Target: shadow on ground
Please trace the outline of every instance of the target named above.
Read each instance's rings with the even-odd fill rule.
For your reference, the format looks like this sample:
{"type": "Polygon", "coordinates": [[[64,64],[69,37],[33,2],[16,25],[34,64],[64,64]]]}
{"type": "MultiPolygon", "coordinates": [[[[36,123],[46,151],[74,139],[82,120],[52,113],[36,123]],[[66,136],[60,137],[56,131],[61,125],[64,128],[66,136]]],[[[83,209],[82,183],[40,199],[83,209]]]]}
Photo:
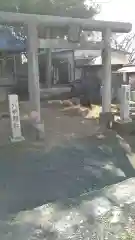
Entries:
{"type": "Polygon", "coordinates": [[[125,152],[119,143],[119,140],[115,133],[110,132],[103,136],[94,135],[90,137],[80,138],[72,138],[62,143],[61,145],[53,147],[50,151],[45,151],[44,145],[39,148],[17,145],[4,147],[0,149],[0,214],[4,216],[7,213],[13,214],[23,210],[31,209],[49,202],[58,201],[66,202],[67,198],[77,198],[82,194],[95,189],[99,189],[108,185],[113,184],[128,178],[135,176],[135,172],[127,157],[125,152]]]}

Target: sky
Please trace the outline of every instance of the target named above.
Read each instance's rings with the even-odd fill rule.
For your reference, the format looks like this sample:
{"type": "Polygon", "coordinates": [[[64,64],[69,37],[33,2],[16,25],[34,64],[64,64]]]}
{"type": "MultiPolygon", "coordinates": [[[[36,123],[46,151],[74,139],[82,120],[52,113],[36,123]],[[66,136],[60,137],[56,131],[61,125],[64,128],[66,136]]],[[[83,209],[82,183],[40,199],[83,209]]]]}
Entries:
{"type": "Polygon", "coordinates": [[[101,5],[101,10],[100,14],[96,16],[96,19],[106,20],[115,21],[120,21],[131,22],[133,24],[133,28],[135,31],[135,0],[94,0],[101,5]]]}

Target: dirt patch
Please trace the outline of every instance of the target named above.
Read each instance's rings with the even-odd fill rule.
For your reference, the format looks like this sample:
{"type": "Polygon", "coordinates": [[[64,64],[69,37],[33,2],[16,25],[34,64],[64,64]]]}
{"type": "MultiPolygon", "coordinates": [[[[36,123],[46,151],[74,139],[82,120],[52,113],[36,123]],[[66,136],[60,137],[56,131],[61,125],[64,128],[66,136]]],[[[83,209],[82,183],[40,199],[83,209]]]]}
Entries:
{"type": "MultiPolygon", "coordinates": [[[[74,114],[82,116],[87,119],[99,119],[100,114],[102,110],[102,107],[99,105],[92,105],[92,108],[91,109],[87,107],[84,107],[77,102],[80,100],[76,99],[71,100],[61,101],[61,103],[59,103],[65,106],[64,109],[61,110],[70,114],[72,111],[72,114],[74,114]]],[[[113,113],[118,113],[119,109],[117,105],[112,104],[111,107],[112,114],[113,113]]]]}

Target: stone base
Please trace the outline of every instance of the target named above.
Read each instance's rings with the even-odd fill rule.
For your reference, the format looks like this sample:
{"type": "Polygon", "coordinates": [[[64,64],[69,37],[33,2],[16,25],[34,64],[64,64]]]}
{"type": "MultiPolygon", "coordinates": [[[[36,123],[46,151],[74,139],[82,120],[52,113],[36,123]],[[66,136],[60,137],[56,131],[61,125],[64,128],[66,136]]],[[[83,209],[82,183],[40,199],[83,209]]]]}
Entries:
{"type": "Polygon", "coordinates": [[[24,141],[26,139],[22,136],[20,137],[15,137],[17,138],[10,137],[10,141],[13,143],[17,143],[18,142],[24,141]]]}
{"type": "Polygon", "coordinates": [[[36,140],[44,140],[45,138],[45,134],[44,123],[43,122],[41,123],[34,123],[33,126],[35,128],[36,134],[36,140]]]}
{"type": "Polygon", "coordinates": [[[132,119],[128,118],[130,119],[123,120],[119,119],[115,122],[118,122],[120,124],[124,124],[133,122],[132,121],[132,119]]]}
{"type": "Polygon", "coordinates": [[[116,121],[115,121],[113,125],[114,131],[115,129],[118,133],[125,134],[135,134],[135,120],[131,121],[133,120],[129,121],[125,121],[127,122],[120,120],[116,121]]]}
{"type": "Polygon", "coordinates": [[[29,120],[32,127],[32,131],[34,134],[35,141],[36,140],[44,140],[45,138],[44,122],[45,121],[41,121],[40,118],[40,114],[36,111],[32,111],[30,114],[30,118],[29,120]]]}
{"type": "Polygon", "coordinates": [[[113,116],[112,112],[107,112],[105,113],[100,113],[100,116],[99,121],[100,125],[104,126],[105,127],[110,129],[110,127],[111,129],[113,124],[114,118],[114,114],[113,116]]]}

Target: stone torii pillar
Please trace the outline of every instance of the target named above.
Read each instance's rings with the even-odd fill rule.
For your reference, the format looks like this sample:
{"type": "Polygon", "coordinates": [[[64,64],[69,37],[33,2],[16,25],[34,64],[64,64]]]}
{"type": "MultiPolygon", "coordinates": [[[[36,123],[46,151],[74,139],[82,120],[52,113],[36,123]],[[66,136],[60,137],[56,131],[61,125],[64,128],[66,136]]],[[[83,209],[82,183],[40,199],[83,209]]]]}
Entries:
{"type": "Polygon", "coordinates": [[[39,47],[38,36],[37,27],[35,23],[33,22],[29,22],[28,25],[28,48],[27,52],[28,56],[28,83],[29,97],[31,109],[31,111],[35,111],[38,115],[38,119],[39,121],[41,120],[40,113],[40,94],[39,77],[39,73],[38,54],[38,45],[39,47]]]}
{"type": "Polygon", "coordinates": [[[111,94],[112,90],[111,77],[112,73],[111,68],[111,30],[108,28],[106,28],[102,33],[102,38],[104,46],[102,53],[102,84],[103,88],[102,89],[102,113],[107,113],[111,112],[111,98],[112,100],[111,94]]]}

